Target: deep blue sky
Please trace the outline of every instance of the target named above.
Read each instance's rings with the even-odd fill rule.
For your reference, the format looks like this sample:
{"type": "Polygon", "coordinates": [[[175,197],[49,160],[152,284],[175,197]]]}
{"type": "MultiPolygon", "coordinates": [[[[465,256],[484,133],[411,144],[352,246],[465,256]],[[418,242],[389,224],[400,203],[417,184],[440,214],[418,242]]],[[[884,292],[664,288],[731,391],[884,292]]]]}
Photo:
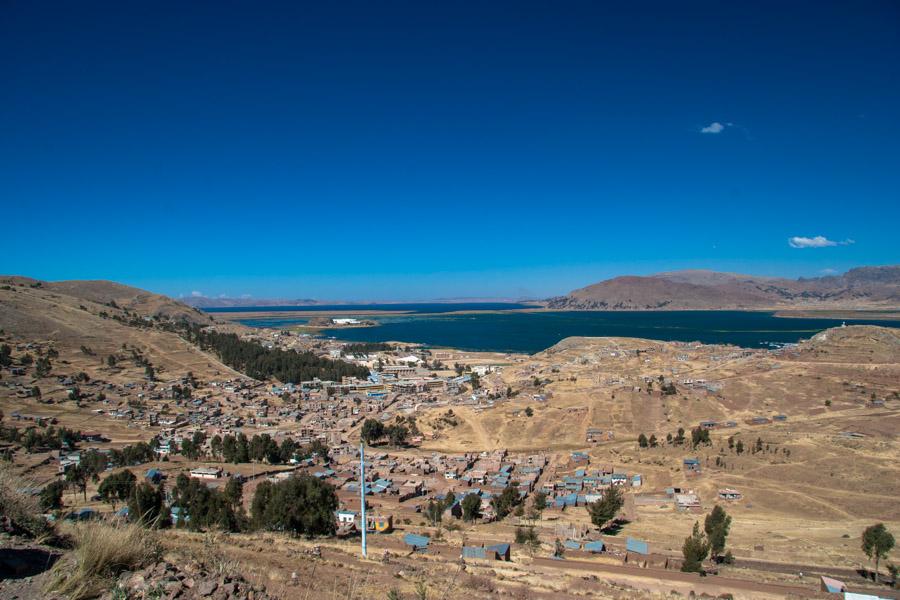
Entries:
{"type": "Polygon", "coordinates": [[[807,277],[858,265],[900,263],[900,5],[895,2],[452,2],[440,6],[424,2],[31,2],[0,2],[0,189],[4,243],[0,271],[48,279],[109,278],[166,293],[396,300],[464,296],[549,296],[611,276],[691,267],[807,277]],[[790,247],[793,236],[827,239],[825,247],[790,247]]]}

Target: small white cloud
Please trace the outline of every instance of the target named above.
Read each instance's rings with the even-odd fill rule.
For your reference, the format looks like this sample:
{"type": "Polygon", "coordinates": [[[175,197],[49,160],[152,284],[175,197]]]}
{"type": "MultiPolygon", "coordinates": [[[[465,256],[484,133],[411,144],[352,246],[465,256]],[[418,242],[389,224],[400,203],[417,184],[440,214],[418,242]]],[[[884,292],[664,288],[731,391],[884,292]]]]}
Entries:
{"type": "Polygon", "coordinates": [[[192,297],[203,297],[203,296],[202,292],[198,291],[192,291],[191,294],[192,297]]]}
{"type": "MultiPolygon", "coordinates": [[[[719,122],[713,122],[709,125],[701,128],[699,132],[706,134],[718,134],[725,130],[726,126],[719,122]]],[[[731,125],[730,123],[727,125],[731,125]]]]}
{"type": "Polygon", "coordinates": [[[848,239],[841,241],[837,241],[831,240],[823,236],[805,237],[799,236],[795,236],[788,239],[789,246],[793,248],[818,248],[849,245],[855,243],[853,239],[848,239]]]}
{"type": "Polygon", "coordinates": [[[838,273],[839,272],[835,269],[831,268],[825,268],[820,271],[821,274],[826,275],[833,275],[838,273]]]}

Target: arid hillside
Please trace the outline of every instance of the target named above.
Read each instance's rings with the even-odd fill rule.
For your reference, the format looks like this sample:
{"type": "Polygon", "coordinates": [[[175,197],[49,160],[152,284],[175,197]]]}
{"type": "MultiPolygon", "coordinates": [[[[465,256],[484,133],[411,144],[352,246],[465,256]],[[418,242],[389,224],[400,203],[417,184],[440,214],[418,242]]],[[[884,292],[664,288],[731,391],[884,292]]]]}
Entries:
{"type": "Polygon", "coordinates": [[[185,320],[197,323],[210,322],[208,317],[192,308],[163,296],[111,282],[97,281],[77,281],[50,283],[22,277],[0,277],[0,331],[24,342],[51,342],[62,354],[73,360],[99,360],[120,350],[124,345],[140,350],[154,365],[176,375],[191,371],[199,375],[207,372],[234,373],[214,357],[202,352],[176,334],[151,326],[165,320],[185,320]],[[81,348],[89,349],[94,358],[85,354],[81,348]]]}
{"type": "Polygon", "coordinates": [[[680,271],[643,277],[637,276],[618,277],[585,287],[548,301],[548,307],[560,309],[595,310],[659,310],[797,308],[900,308],[900,266],[859,267],[839,276],[795,280],[703,271],[680,271]]]}

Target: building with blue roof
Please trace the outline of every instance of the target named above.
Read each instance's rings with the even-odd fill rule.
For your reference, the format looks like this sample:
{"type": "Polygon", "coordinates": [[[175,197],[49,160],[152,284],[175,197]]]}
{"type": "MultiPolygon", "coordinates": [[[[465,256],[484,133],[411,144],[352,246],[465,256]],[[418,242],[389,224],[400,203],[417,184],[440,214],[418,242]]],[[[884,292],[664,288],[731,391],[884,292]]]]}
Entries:
{"type": "Polygon", "coordinates": [[[410,533],[406,533],[403,538],[404,542],[407,546],[411,546],[415,550],[426,550],[431,540],[426,536],[410,533]]]}
{"type": "Polygon", "coordinates": [[[629,537],[628,537],[626,541],[626,551],[632,552],[643,555],[649,555],[649,547],[648,542],[629,537]]]}

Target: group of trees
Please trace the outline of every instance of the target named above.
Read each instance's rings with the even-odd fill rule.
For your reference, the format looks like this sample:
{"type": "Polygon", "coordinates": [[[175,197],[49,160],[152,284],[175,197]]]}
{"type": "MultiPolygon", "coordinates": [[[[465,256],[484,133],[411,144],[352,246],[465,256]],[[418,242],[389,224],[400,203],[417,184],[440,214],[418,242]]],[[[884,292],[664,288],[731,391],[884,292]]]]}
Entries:
{"type": "Polygon", "coordinates": [[[58,450],[64,448],[74,449],[80,439],[80,433],[65,427],[56,427],[52,425],[44,429],[32,426],[23,431],[13,426],[0,426],[0,440],[20,444],[30,453],[48,450],[58,450]]]}
{"type": "MultiPolygon", "coordinates": [[[[239,433],[235,436],[229,435],[222,436],[216,435],[210,441],[210,450],[214,458],[220,458],[225,462],[236,464],[254,462],[267,462],[271,464],[281,464],[289,462],[294,457],[301,459],[317,455],[323,458],[328,458],[328,448],[319,440],[315,440],[309,445],[301,446],[291,438],[285,438],[280,445],[267,433],[258,434],[248,439],[243,433],[239,433]]],[[[191,439],[190,443],[192,450],[199,447],[203,442],[198,445],[196,439],[191,439]]],[[[182,453],[184,453],[184,448],[186,441],[182,443],[182,453]]]]}
{"type": "Polygon", "coordinates": [[[501,493],[493,498],[491,502],[498,520],[502,520],[516,508],[520,501],[520,497],[517,482],[512,482],[505,487],[501,493]]]}
{"type": "Polygon", "coordinates": [[[404,424],[399,422],[386,426],[380,421],[371,418],[365,420],[360,432],[361,439],[368,444],[387,438],[392,446],[401,446],[405,445],[410,434],[410,429],[404,424]]]}
{"type": "Polygon", "coordinates": [[[638,438],[638,443],[641,448],[646,448],[650,447],[654,448],[658,446],[658,441],[655,434],[651,434],[649,440],[644,433],[641,433],[638,438]]]}
{"type": "Polygon", "coordinates": [[[134,492],[137,482],[135,475],[129,470],[125,469],[116,473],[110,475],[103,480],[98,488],[98,494],[103,501],[109,503],[115,508],[116,504],[120,502],[128,502],[134,492]]]}
{"type": "Polygon", "coordinates": [[[456,502],[455,494],[451,491],[446,494],[443,500],[439,500],[431,499],[426,507],[424,513],[432,527],[439,525],[442,521],[444,511],[456,502]]]}
{"type": "Polygon", "coordinates": [[[704,521],[703,531],[700,527],[699,522],[695,522],[691,535],[686,538],[682,547],[683,561],[681,570],[685,572],[691,572],[704,573],[702,562],[710,555],[717,562],[731,563],[733,559],[730,552],[725,552],[726,541],[729,534],[732,519],[722,507],[716,505],[704,521]]]}
{"type": "Polygon", "coordinates": [[[243,484],[238,478],[230,478],[222,491],[207,486],[202,482],[181,473],[177,478],[173,493],[173,506],[178,506],[181,510],[178,521],[172,525],[198,530],[214,527],[225,531],[234,532],[245,530],[248,524],[242,505],[243,493],[243,484]]]}
{"type": "Polygon", "coordinates": [[[336,531],[334,512],[338,507],[338,500],[333,487],[319,479],[308,475],[301,475],[275,483],[264,481],[258,486],[251,505],[251,517],[253,526],[260,529],[283,532],[293,535],[331,535],[336,531]]]}
{"type": "Polygon", "coordinates": [[[361,343],[356,343],[346,344],[341,350],[341,355],[345,356],[350,355],[363,355],[375,352],[391,351],[392,349],[390,344],[382,342],[363,342],[361,343]]]}
{"type": "Polygon", "coordinates": [[[364,378],[369,375],[368,369],[345,361],[323,358],[310,351],[301,352],[278,349],[268,349],[255,342],[240,339],[238,335],[204,330],[198,325],[191,325],[184,323],[182,333],[187,340],[198,345],[201,349],[214,352],[225,364],[256,379],[264,380],[275,378],[283,382],[297,383],[318,378],[322,380],[339,381],[345,376],[364,378]]]}

